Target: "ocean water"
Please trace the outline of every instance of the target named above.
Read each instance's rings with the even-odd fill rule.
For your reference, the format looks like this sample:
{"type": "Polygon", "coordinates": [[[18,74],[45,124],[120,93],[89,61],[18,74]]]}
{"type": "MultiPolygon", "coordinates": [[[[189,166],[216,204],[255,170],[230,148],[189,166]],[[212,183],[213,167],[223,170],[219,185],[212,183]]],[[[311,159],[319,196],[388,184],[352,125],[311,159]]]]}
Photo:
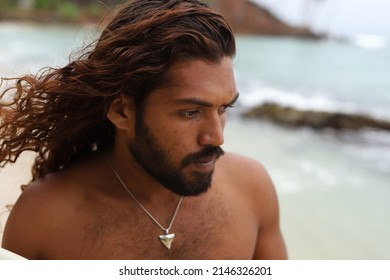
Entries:
{"type": "MultiPolygon", "coordinates": [[[[291,258],[302,259],[390,259],[390,152],[390,133],[368,129],[357,132],[327,130],[320,132],[305,128],[291,129],[276,126],[264,120],[243,120],[239,118],[232,118],[226,132],[227,146],[233,150],[256,158],[266,166],[272,177],[279,194],[282,226],[291,258]]],[[[379,41],[372,37],[354,37],[348,42],[340,42],[333,40],[313,41],[290,38],[254,37],[238,37],[238,53],[235,64],[238,85],[241,96],[240,100],[241,110],[269,101],[304,109],[359,113],[386,120],[390,120],[390,40],[383,37],[379,41]]]]}
{"type": "Polygon", "coordinates": [[[237,76],[241,87],[245,92],[246,105],[267,100],[290,105],[301,108],[322,109],[334,111],[347,111],[365,113],[373,116],[390,118],[390,78],[390,40],[373,41],[371,37],[352,38],[351,43],[328,40],[317,41],[288,38],[256,37],[238,37],[238,55],[236,61],[237,76]]]}
{"type": "MultiPolygon", "coordinates": [[[[265,166],[273,179],[279,198],[282,227],[290,257],[294,259],[390,259],[390,133],[376,130],[365,130],[357,132],[325,130],[320,132],[305,128],[293,129],[278,126],[268,121],[240,118],[240,112],[263,102],[271,101],[301,108],[335,111],[358,112],[384,119],[390,119],[390,46],[385,39],[379,42],[364,38],[350,43],[333,41],[308,41],[291,38],[253,37],[237,36],[238,52],[235,62],[235,69],[240,98],[236,108],[231,111],[225,133],[225,149],[255,158],[265,166]]],[[[69,54],[91,38],[90,27],[82,28],[75,26],[50,26],[1,23],[0,28],[0,77],[8,77],[26,73],[33,73],[45,66],[61,66],[67,63],[69,54]]],[[[10,186],[15,180],[11,177],[18,172],[4,170],[0,176],[0,193],[18,186],[10,186]]],[[[11,198],[0,195],[0,204],[12,203],[11,198]]],[[[0,217],[3,225],[6,219],[4,215],[0,217]]],[[[27,170],[18,170],[23,174],[27,170]]]]}
{"type": "MultiPolygon", "coordinates": [[[[291,129],[276,126],[264,120],[244,120],[235,117],[227,128],[227,146],[233,150],[256,158],[266,166],[273,179],[279,194],[282,226],[291,258],[302,259],[390,259],[390,142],[390,133],[368,129],[357,132],[327,130],[320,132],[305,128],[291,129]]],[[[362,113],[381,119],[390,120],[390,46],[385,39],[374,41],[370,38],[353,39],[349,43],[329,40],[318,41],[302,40],[290,38],[254,37],[238,37],[238,53],[235,64],[238,85],[241,95],[240,102],[241,110],[269,101],[304,109],[362,113]]]]}

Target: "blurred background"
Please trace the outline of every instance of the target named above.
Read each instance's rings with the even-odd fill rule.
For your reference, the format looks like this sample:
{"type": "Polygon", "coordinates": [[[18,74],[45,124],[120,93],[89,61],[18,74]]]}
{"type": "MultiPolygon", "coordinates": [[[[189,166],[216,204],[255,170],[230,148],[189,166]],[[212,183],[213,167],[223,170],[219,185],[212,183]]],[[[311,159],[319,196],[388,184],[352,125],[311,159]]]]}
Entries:
{"type": "MultiPolygon", "coordinates": [[[[282,228],[291,259],[390,259],[390,35],[390,1],[383,0],[209,0],[210,4],[227,18],[237,35],[238,52],[235,61],[235,74],[241,96],[236,109],[232,111],[225,133],[225,149],[257,158],[266,167],[274,181],[279,197],[282,228]]],[[[73,0],[0,0],[0,77],[14,77],[22,74],[35,73],[44,66],[61,67],[69,62],[69,57],[99,35],[96,26],[103,14],[122,1],[73,0]]],[[[12,205],[20,193],[20,185],[29,181],[32,154],[24,154],[16,164],[0,170],[0,231],[4,227],[9,211],[5,206],[12,205]]],[[[8,85],[4,81],[2,89],[8,85]]]]}

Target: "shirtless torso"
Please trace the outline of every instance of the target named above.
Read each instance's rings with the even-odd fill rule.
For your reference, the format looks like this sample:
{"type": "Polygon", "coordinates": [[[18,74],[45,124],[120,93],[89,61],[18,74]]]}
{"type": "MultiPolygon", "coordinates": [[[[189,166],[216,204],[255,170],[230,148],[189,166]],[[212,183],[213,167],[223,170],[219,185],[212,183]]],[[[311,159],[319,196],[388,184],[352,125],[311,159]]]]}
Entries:
{"type": "Polygon", "coordinates": [[[84,53],[64,67],[42,71],[36,76],[23,76],[15,81],[15,86],[0,94],[0,98],[15,95],[11,100],[0,100],[0,115],[5,116],[0,123],[1,148],[0,155],[0,166],[13,162],[25,150],[38,152],[32,169],[33,180],[19,198],[9,216],[3,237],[2,247],[30,259],[281,259],[288,257],[280,230],[277,197],[272,183],[262,165],[252,159],[223,152],[224,131],[229,109],[233,107],[240,95],[235,83],[234,66],[236,46],[233,32],[226,20],[202,1],[192,0],[173,0],[161,1],[135,0],[125,2],[114,10],[96,43],[85,49],[84,53]],[[173,221],[170,233],[176,234],[169,251],[158,239],[165,232],[148,216],[147,211],[165,228],[173,221]],[[183,202],[172,220],[179,201],[183,202]]]}
{"type": "MultiPolygon", "coordinates": [[[[286,258],[286,252],[279,228],[277,199],[270,179],[260,164],[244,157],[227,153],[216,164],[212,187],[207,193],[196,197],[185,197],[173,225],[172,230],[176,235],[171,250],[167,250],[157,238],[163,232],[130,197],[115,177],[107,162],[105,154],[56,174],[50,175],[33,183],[25,190],[12,212],[3,238],[3,247],[31,259],[253,259],[273,259],[286,258]]],[[[162,225],[168,226],[176,205],[167,201],[166,205],[148,209],[162,225]]]]}

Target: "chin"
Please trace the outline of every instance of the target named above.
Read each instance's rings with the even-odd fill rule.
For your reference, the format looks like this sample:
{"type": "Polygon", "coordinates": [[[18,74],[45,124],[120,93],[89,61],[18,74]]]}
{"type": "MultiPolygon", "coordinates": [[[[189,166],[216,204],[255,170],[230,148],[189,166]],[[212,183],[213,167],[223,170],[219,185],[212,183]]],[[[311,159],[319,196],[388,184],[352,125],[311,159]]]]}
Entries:
{"type": "Polygon", "coordinates": [[[172,184],[166,185],[165,183],[164,185],[173,192],[181,196],[198,196],[206,193],[212,186],[212,182],[213,172],[206,173],[192,172],[190,176],[192,176],[190,180],[181,178],[177,180],[172,184]]]}

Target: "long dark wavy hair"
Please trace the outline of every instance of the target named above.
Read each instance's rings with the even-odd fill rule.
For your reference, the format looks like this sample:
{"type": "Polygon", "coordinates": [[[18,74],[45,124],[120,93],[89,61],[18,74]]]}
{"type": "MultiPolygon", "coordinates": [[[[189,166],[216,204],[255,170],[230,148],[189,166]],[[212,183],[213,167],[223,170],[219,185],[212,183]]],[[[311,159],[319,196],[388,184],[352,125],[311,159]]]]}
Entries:
{"type": "Polygon", "coordinates": [[[225,56],[233,57],[235,53],[235,41],[231,28],[222,16],[212,10],[205,4],[196,0],[136,0],[127,2],[117,7],[108,18],[100,37],[76,59],[63,68],[45,68],[33,76],[25,76],[11,80],[14,85],[0,93],[0,167],[16,161],[23,151],[33,151],[37,153],[32,170],[33,180],[64,168],[73,162],[96,151],[105,149],[113,143],[115,128],[105,115],[113,99],[120,94],[124,94],[134,99],[136,105],[142,103],[150,92],[163,84],[165,72],[177,61],[198,58],[203,58],[213,62],[218,62],[225,56]]]}

